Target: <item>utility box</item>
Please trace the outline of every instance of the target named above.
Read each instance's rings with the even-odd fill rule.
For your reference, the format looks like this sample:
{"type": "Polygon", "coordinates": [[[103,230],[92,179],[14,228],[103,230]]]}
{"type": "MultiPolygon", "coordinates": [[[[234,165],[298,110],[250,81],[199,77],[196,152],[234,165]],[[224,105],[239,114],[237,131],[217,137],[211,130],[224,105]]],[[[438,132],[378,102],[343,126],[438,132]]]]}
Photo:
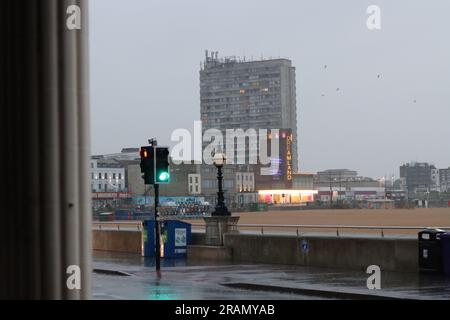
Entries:
{"type": "Polygon", "coordinates": [[[418,233],[419,249],[419,266],[420,272],[425,273],[441,273],[443,265],[442,254],[442,245],[441,238],[445,231],[437,229],[428,229],[430,230],[425,230],[418,233]]]}
{"type": "MultiPolygon", "coordinates": [[[[187,246],[191,244],[192,238],[192,227],[190,224],[175,220],[160,221],[161,246],[160,251],[161,258],[187,258],[187,246]]],[[[142,256],[147,257],[155,257],[155,245],[156,241],[155,236],[155,220],[147,220],[143,222],[142,235],[142,241],[143,247],[142,252],[142,256]]]]}

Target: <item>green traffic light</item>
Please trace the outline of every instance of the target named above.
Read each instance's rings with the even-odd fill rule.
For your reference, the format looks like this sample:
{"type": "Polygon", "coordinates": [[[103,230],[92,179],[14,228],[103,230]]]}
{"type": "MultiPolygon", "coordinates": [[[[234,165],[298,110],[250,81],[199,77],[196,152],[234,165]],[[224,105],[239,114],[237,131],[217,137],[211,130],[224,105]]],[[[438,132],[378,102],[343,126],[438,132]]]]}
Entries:
{"type": "Polygon", "coordinates": [[[162,172],[161,174],[160,172],[159,179],[161,181],[168,181],[169,179],[169,173],[167,172],[162,172]]]}

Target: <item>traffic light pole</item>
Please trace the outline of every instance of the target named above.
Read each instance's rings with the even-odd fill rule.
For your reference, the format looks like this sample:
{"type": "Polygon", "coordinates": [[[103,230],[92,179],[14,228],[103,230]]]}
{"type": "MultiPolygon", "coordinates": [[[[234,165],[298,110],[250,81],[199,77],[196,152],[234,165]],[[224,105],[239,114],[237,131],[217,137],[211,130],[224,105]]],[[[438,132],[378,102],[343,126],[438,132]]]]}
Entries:
{"type": "Polygon", "coordinates": [[[160,224],[158,211],[159,203],[159,184],[155,184],[154,186],[155,192],[155,235],[156,240],[155,247],[156,267],[156,271],[160,271],[160,247],[161,249],[160,240],[160,224]]]}
{"type": "Polygon", "coordinates": [[[169,166],[168,156],[169,152],[167,147],[157,147],[157,140],[153,138],[148,141],[150,145],[141,147],[141,172],[145,174],[143,176],[145,185],[154,185],[155,197],[154,209],[155,215],[155,245],[156,271],[160,272],[161,246],[161,229],[158,212],[159,204],[159,183],[165,184],[169,183],[170,179],[168,166],[169,166]]]}

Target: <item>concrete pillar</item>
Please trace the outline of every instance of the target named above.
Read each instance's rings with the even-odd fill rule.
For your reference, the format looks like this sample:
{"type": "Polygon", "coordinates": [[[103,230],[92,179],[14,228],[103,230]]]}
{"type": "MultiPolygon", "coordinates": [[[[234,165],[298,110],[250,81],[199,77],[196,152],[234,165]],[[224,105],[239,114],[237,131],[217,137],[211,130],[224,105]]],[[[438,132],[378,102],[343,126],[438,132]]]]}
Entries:
{"type": "Polygon", "coordinates": [[[240,217],[234,216],[236,217],[230,216],[214,216],[210,217],[204,217],[205,225],[205,245],[210,246],[223,246],[224,242],[223,234],[237,231],[237,224],[240,217]]]}
{"type": "Polygon", "coordinates": [[[0,38],[2,42],[0,53],[0,145],[2,152],[0,159],[1,176],[0,185],[0,298],[29,299],[90,299],[91,281],[91,224],[89,165],[90,148],[88,76],[88,0],[1,0],[0,5],[0,38]],[[77,287],[79,275],[81,276],[81,288],[77,287]]]}

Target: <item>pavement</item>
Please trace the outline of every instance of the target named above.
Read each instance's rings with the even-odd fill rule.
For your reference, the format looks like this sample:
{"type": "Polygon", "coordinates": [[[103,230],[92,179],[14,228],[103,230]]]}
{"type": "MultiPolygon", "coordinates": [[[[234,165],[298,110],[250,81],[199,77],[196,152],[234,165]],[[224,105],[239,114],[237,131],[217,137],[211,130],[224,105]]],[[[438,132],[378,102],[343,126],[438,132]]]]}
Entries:
{"type": "Polygon", "coordinates": [[[366,284],[368,275],[363,271],[350,271],[334,269],[279,265],[241,264],[222,264],[166,259],[162,259],[162,269],[159,275],[154,270],[154,259],[141,257],[135,254],[126,254],[95,251],[94,254],[93,299],[174,300],[281,300],[338,299],[387,299],[450,300],[450,280],[439,276],[404,273],[381,272],[381,290],[368,290],[366,284]]]}

